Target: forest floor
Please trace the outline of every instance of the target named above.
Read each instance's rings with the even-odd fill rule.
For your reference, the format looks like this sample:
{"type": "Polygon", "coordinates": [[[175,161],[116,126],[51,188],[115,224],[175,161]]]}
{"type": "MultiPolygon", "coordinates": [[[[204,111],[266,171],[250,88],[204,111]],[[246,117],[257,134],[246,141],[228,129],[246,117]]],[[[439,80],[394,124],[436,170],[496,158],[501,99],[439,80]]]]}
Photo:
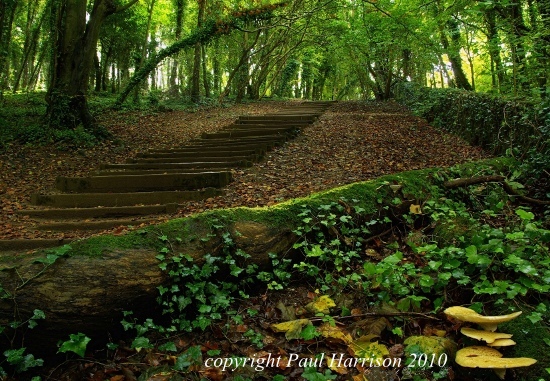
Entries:
{"type": "MultiPolygon", "coordinates": [[[[232,183],[225,188],[225,195],[197,202],[190,202],[175,215],[158,216],[159,222],[178,216],[184,216],[210,209],[239,206],[265,206],[349,183],[371,179],[385,174],[437,166],[444,167],[467,161],[480,159],[488,155],[479,148],[470,146],[458,137],[440,132],[396,103],[338,102],[322,115],[318,122],[304,129],[296,139],[268,153],[266,159],[250,168],[234,170],[232,183]]],[[[149,149],[177,147],[205,132],[214,132],[233,122],[239,115],[262,114],[275,111],[288,103],[272,101],[203,109],[194,112],[176,111],[149,113],[134,111],[119,113],[106,113],[99,116],[101,122],[116,138],[94,146],[69,149],[56,145],[33,146],[11,145],[0,154],[0,239],[65,238],[83,238],[93,234],[86,232],[43,232],[35,229],[36,222],[25,216],[19,216],[16,211],[28,208],[31,194],[52,192],[56,176],[84,176],[91,171],[98,169],[100,163],[122,163],[126,159],[149,149]]],[[[115,232],[125,231],[126,227],[118,227],[115,232]]]]}

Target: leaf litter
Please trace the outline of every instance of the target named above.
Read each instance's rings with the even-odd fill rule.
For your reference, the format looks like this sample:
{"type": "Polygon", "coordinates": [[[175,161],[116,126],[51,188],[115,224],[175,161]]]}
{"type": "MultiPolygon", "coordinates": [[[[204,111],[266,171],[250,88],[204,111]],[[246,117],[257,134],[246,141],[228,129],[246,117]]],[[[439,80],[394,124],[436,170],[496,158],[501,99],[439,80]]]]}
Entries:
{"type": "MultiPolygon", "coordinates": [[[[225,188],[225,195],[185,204],[174,215],[157,215],[157,221],[162,222],[170,218],[185,216],[211,209],[241,206],[269,206],[288,199],[305,196],[345,184],[372,179],[385,174],[437,166],[445,167],[468,161],[488,157],[480,148],[470,146],[458,137],[440,132],[396,103],[338,102],[323,114],[316,123],[303,129],[297,138],[269,152],[264,160],[250,168],[233,170],[234,181],[225,188]]],[[[99,233],[82,231],[61,232],[36,230],[37,221],[17,214],[18,210],[32,208],[30,197],[32,193],[52,193],[56,176],[84,176],[97,169],[101,163],[122,163],[127,158],[150,149],[160,149],[180,146],[203,133],[218,131],[235,120],[239,115],[269,113],[286,106],[290,102],[257,102],[226,107],[216,107],[193,112],[175,111],[144,115],[137,111],[101,115],[100,120],[116,138],[91,147],[63,150],[58,146],[49,145],[34,147],[13,144],[0,155],[0,239],[67,238],[83,238],[99,233]]],[[[100,233],[123,234],[128,228],[121,226],[100,233]]]]}

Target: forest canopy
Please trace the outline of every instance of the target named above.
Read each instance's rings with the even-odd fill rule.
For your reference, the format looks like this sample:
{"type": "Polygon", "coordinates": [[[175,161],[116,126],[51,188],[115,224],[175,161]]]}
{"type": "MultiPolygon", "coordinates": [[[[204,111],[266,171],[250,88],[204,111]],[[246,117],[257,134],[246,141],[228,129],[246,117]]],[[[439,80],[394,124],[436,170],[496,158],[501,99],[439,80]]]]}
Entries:
{"type": "MultiPolygon", "coordinates": [[[[49,113],[53,112],[65,102],[75,102],[83,108],[78,96],[96,92],[122,93],[135,73],[141,73],[139,91],[135,91],[134,100],[143,92],[153,92],[161,96],[174,96],[195,102],[229,96],[239,100],[273,96],[309,99],[388,99],[396,82],[408,81],[431,87],[449,87],[525,97],[545,98],[547,91],[548,60],[550,41],[549,0],[434,1],[418,0],[361,0],[296,0],[282,6],[273,2],[242,1],[134,0],[5,0],[0,6],[0,89],[2,93],[41,90],[48,91],[49,113]],[[162,52],[177,42],[201,34],[201,38],[155,59],[162,52]],[[207,25],[219,24],[219,30],[208,35],[207,25]],[[146,73],[143,69],[146,65],[152,66],[146,73]]],[[[62,118],[50,121],[66,125],[68,121],[62,118]]]]}

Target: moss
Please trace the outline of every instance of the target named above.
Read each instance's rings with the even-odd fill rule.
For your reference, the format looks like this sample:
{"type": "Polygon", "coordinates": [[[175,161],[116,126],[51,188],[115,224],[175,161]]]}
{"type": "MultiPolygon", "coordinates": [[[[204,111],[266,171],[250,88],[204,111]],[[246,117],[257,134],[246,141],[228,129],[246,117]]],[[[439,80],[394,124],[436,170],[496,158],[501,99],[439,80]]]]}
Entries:
{"type": "Polygon", "coordinates": [[[499,331],[513,334],[513,340],[516,341],[516,345],[510,349],[510,352],[505,352],[505,357],[525,357],[537,359],[537,363],[527,368],[519,368],[512,371],[517,375],[515,379],[527,381],[542,380],[548,379],[550,375],[546,369],[550,367],[550,357],[548,354],[550,348],[546,341],[550,342],[550,329],[539,322],[534,324],[530,321],[525,313],[519,317],[505,324],[499,325],[499,331]]]}
{"type": "MultiPolygon", "coordinates": [[[[388,175],[372,180],[348,185],[313,194],[307,197],[294,199],[269,207],[253,208],[242,207],[209,211],[189,217],[171,220],[165,223],[152,226],[120,236],[106,235],[95,237],[72,243],[71,249],[66,255],[77,255],[100,256],[113,250],[139,248],[162,248],[163,242],[158,238],[164,234],[171,240],[177,240],[183,245],[202,238],[215,231],[215,225],[228,226],[237,221],[253,221],[266,224],[275,228],[293,228],[300,223],[299,213],[304,205],[314,208],[344,199],[365,210],[367,214],[377,213],[382,206],[390,204],[395,197],[424,200],[428,198],[439,197],[445,192],[435,184],[434,175],[442,169],[433,168],[388,175]],[[390,187],[391,184],[403,185],[398,193],[394,193],[390,187]]],[[[472,174],[482,168],[492,169],[498,171],[507,171],[511,163],[507,160],[499,158],[483,161],[464,164],[457,167],[453,172],[472,174]]]]}

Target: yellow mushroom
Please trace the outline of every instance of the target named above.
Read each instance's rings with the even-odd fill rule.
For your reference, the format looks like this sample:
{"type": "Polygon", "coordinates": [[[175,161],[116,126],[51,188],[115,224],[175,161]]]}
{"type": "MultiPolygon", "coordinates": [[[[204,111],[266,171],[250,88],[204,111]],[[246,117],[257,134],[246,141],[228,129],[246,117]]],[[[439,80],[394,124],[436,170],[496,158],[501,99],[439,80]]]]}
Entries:
{"type": "Polygon", "coordinates": [[[470,328],[462,328],[461,333],[468,337],[483,341],[490,344],[494,342],[499,339],[510,339],[513,335],[511,334],[496,332],[485,331],[481,330],[477,330],[470,328]]]}
{"type": "Polygon", "coordinates": [[[479,314],[473,310],[468,308],[457,306],[447,308],[444,312],[447,315],[464,322],[470,322],[475,323],[479,325],[485,330],[494,332],[496,329],[498,324],[510,321],[520,315],[522,311],[515,312],[507,315],[495,316],[484,316],[479,314]]]}
{"type": "Polygon", "coordinates": [[[458,365],[470,368],[477,368],[492,369],[503,380],[505,376],[505,370],[509,368],[523,367],[532,365],[537,362],[535,359],[527,358],[502,358],[503,355],[498,351],[496,349],[484,346],[472,346],[461,349],[457,352],[455,360],[458,365]]]}
{"type": "Polygon", "coordinates": [[[493,347],[499,347],[512,346],[516,344],[516,342],[508,338],[505,338],[501,339],[497,339],[493,342],[492,343],[488,343],[488,346],[493,347]]]}

